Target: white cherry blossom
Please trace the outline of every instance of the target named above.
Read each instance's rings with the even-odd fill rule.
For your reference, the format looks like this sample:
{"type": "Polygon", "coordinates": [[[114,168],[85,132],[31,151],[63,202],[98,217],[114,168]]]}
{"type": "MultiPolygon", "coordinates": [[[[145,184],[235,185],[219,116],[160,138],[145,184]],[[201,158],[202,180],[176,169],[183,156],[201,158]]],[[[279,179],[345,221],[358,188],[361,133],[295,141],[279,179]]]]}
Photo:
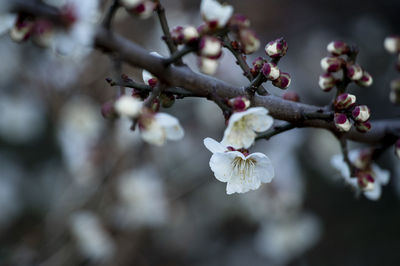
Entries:
{"type": "Polygon", "coordinates": [[[140,114],[143,104],[143,102],[136,98],[128,95],[123,95],[117,99],[114,105],[115,111],[121,116],[123,116],[131,118],[135,118],[140,114]]]}
{"type": "Polygon", "coordinates": [[[184,131],[180,124],[178,119],[173,116],[166,113],[157,113],[155,114],[142,114],[139,120],[139,126],[142,138],[144,140],[149,143],[154,145],[161,146],[168,140],[173,140],[175,141],[183,138],[184,134],[184,131]]]}
{"type": "Polygon", "coordinates": [[[268,115],[268,110],[263,107],[254,107],[242,112],[236,112],[230,117],[228,125],[224,133],[222,143],[227,146],[231,146],[236,149],[243,148],[248,148],[252,145],[254,141],[256,136],[256,132],[260,132],[268,130],[272,126],[273,122],[273,118],[268,115]]]}
{"type": "Polygon", "coordinates": [[[204,20],[209,23],[217,23],[217,27],[222,28],[224,27],[232,16],[233,12],[233,7],[229,5],[221,5],[218,1],[212,0],[202,0],[201,4],[200,9],[201,14],[204,20]]]}
{"type": "Polygon", "coordinates": [[[254,153],[246,155],[241,152],[229,150],[227,147],[211,138],[204,139],[204,144],[208,150],[210,150],[213,154],[210,160],[209,164],[217,180],[228,183],[226,189],[227,194],[240,193],[244,193],[249,191],[258,189],[262,183],[267,183],[271,182],[274,176],[274,169],[270,160],[267,156],[261,153],[254,153]]]}
{"type": "Polygon", "coordinates": [[[332,157],[331,161],[331,165],[340,172],[346,183],[347,183],[357,191],[362,191],[367,198],[371,200],[377,200],[381,197],[382,190],[381,186],[385,185],[389,182],[390,176],[389,171],[381,169],[379,166],[373,163],[369,165],[369,164],[362,163],[360,159],[361,151],[357,150],[349,151],[349,160],[353,163],[355,167],[362,171],[368,172],[374,180],[374,182],[368,182],[365,187],[360,187],[359,182],[357,177],[351,177],[349,168],[344,160],[342,155],[336,155],[332,157]]]}

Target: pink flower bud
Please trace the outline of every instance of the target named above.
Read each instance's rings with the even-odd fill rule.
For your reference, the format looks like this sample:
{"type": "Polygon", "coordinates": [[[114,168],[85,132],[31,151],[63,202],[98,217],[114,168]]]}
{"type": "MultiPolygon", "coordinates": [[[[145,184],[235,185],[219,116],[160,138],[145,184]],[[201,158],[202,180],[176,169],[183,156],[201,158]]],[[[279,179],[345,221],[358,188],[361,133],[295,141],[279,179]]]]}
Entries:
{"type": "Polygon", "coordinates": [[[139,4],[132,8],[128,8],[128,11],[134,14],[139,16],[139,18],[144,19],[146,19],[152,16],[153,12],[154,11],[156,7],[156,3],[150,0],[144,0],[139,4]]]}
{"type": "Polygon", "coordinates": [[[282,98],[286,100],[296,102],[300,102],[300,98],[298,94],[296,92],[292,91],[288,91],[283,94],[282,98]]]}
{"type": "Polygon", "coordinates": [[[266,61],[261,57],[258,57],[254,59],[252,63],[253,67],[254,67],[259,70],[261,70],[263,66],[266,61]]]}
{"type": "Polygon", "coordinates": [[[351,108],[355,104],[356,100],[356,96],[351,94],[345,93],[341,94],[336,98],[334,105],[337,110],[343,110],[351,108]]]}
{"type": "Polygon", "coordinates": [[[363,76],[363,71],[361,67],[357,64],[348,64],[346,65],[347,73],[347,77],[352,80],[360,80],[363,76]]]}
{"type": "Polygon", "coordinates": [[[353,109],[352,114],[353,118],[358,122],[366,122],[370,117],[370,109],[365,105],[359,105],[361,106],[357,106],[353,109]]]}
{"type": "Polygon", "coordinates": [[[328,44],[327,49],[328,52],[335,56],[338,56],[343,55],[348,53],[350,49],[348,45],[345,42],[341,41],[333,41],[328,44]]]}
{"type": "Polygon", "coordinates": [[[384,41],[384,46],[385,48],[388,52],[393,54],[400,53],[400,36],[388,36],[390,37],[386,37],[384,41]]]}
{"type": "Polygon", "coordinates": [[[350,130],[352,125],[345,114],[339,113],[335,113],[334,118],[334,122],[335,126],[338,130],[342,132],[346,132],[350,130]]]}
{"type": "Polygon", "coordinates": [[[272,58],[283,57],[286,53],[288,49],[288,47],[287,43],[283,38],[279,38],[279,39],[269,42],[265,47],[265,51],[268,56],[272,58]]]}
{"type": "Polygon", "coordinates": [[[281,89],[286,89],[290,86],[291,80],[291,78],[289,74],[284,72],[280,72],[280,76],[276,80],[272,81],[272,84],[277,87],[281,89]]]}
{"type": "Polygon", "coordinates": [[[275,80],[279,78],[280,72],[280,71],[276,64],[267,62],[263,65],[262,71],[265,77],[270,80],[275,80]]]}
{"type": "Polygon", "coordinates": [[[104,118],[109,119],[116,118],[118,116],[114,108],[114,101],[108,101],[102,105],[101,109],[101,113],[104,118]]]}
{"type": "Polygon", "coordinates": [[[14,26],[10,29],[10,36],[12,40],[16,42],[20,42],[28,40],[31,35],[31,32],[33,28],[34,24],[33,18],[23,15],[18,15],[18,17],[16,21],[14,26]]]}
{"type": "Polygon", "coordinates": [[[371,128],[371,123],[368,121],[364,122],[357,122],[356,121],[355,126],[357,130],[358,131],[362,133],[368,132],[371,128]]]}
{"type": "Polygon", "coordinates": [[[244,53],[247,54],[251,54],[258,50],[260,46],[260,41],[258,37],[256,35],[254,31],[244,28],[246,29],[241,29],[239,32],[239,39],[244,53]]]}
{"type": "Polygon", "coordinates": [[[336,72],[340,70],[344,65],[345,63],[343,59],[339,57],[324,57],[323,59],[322,57],[320,64],[322,69],[326,72],[336,72]]]}
{"type": "Polygon", "coordinates": [[[221,41],[218,39],[214,37],[209,36],[205,36],[201,38],[199,46],[199,54],[204,57],[207,57],[211,59],[217,59],[221,56],[222,52],[222,48],[221,41]]]}
{"type": "Polygon", "coordinates": [[[173,42],[178,45],[186,43],[192,43],[196,41],[199,37],[199,34],[196,28],[192,26],[187,26],[183,27],[181,26],[177,26],[172,30],[171,35],[173,42]]]}
{"type": "Polygon", "coordinates": [[[390,95],[390,99],[392,103],[396,104],[400,104],[400,79],[395,79],[397,80],[392,80],[390,84],[391,90],[390,95]]]}
{"type": "Polygon", "coordinates": [[[38,45],[42,47],[48,47],[50,46],[53,39],[53,26],[48,20],[42,19],[40,19],[35,22],[32,32],[33,32],[33,41],[38,45]]]}
{"type": "Polygon", "coordinates": [[[237,31],[241,29],[242,28],[246,28],[250,27],[250,21],[246,16],[239,14],[234,14],[230,19],[229,23],[228,21],[230,27],[235,31],[237,31]]]}
{"type": "Polygon", "coordinates": [[[400,139],[398,139],[395,145],[395,154],[400,160],[400,139]]]}
{"type": "Polygon", "coordinates": [[[199,66],[199,70],[203,73],[209,75],[213,75],[216,73],[218,66],[218,60],[205,57],[199,57],[199,61],[198,62],[199,66]]]}
{"type": "Polygon", "coordinates": [[[322,74],[324,75],[319,76],[319,81],[318,83],[320,87],[322,90],[327,92],[331,90],[336,84],[337,81],[335,77],[329,73],[322,74]]]}
{"type": "Polygon", "coordinates": [[[236,97],[231,99],[229,99],[228,104],[230,106],[234,109],[235,112],[243,111],[247,109],[250,105],[250,101],[245,97],[241,96],[236,97]]]}
{"type": "Polygon", "coordinates": [[[366,87],[367,87],[371,86],[373,82],[373,78],[372,77],[367,71],[363,71],[363,77],[362,75],[361,79],[357,80],[356,83],[361,86],[366,87]]]}

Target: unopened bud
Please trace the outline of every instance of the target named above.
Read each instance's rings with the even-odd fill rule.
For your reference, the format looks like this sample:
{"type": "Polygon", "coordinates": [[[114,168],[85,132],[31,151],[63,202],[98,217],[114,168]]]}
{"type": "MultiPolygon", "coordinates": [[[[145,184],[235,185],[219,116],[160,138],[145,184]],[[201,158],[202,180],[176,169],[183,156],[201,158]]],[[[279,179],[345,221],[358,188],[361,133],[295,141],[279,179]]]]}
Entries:
{"type": "Polygon", "coordinates": [[[283,57],[286,53],[288,49],[288,47],[287,43],[283,38],[279,38],[279,39],[269,42],[265,47],[265,51],[268,56],[272,58],[274,58],[283,57]]]}
{"type": "Polygon", "coordinates": [[[363,77],[362,75],[361,79],[357,80],[356,83],[361,86],[366,87],[367,87],[371,86],[373,82],[373,78],[372,77],[367,71],[363,71],[363,77]]]}
{"type": "Polygon", "coordinates": [[[363,71],[361,67],[357,64],[348,64],[346,65],[347,73],[347,77],[352,80],[360,80],[363,76],[363,71]]]}
{"type": "Polygon", "coordinates": [[[156,7],[156,3],[150,0],[144,0],[143,2],[133,8],[130,8],[127,10],[134,14],[139,16],[139,18],[144,19],[146,19],[152,16],[153,12],[156,7]]]}
{"type": "Polygon", "coordinates": [[[258,37],[256,36],[255,32],[249,29],[241,29],[239,32],[239,39],[244,53],[247,54],[251,54],[258,50],[260,46],[260,41],[258,37]]]}
{"type": "Polygon", "coordinates": [[[334,103],[335,108],[339,110],[343,110],[348,109],[355,105],[356,101],[356,96],[351,94],[345,93],[341,94],[336,98],[336,99],[334,103]]]}
{"type": "Polygon", "coordinates": [[[101,113],[104,118],[108,119],[112,119],[117,117],[117,113],[115,112],[114,105],[114,101],[108,101],[102,105],[101,109],[101,113]]]}
{"type": "Polygon", "coordinates": [[[390,84],[391,90],[390,95],[390,99],[392,103],[396,104],[400,104],[400,79],[395,79],[397,80],[392,80],[390,84]]]}
{"type": "Polygon", "coordinates": [[[282,98],[286,100],[296,102],[300,102],[300,98],[298,94],[296,92],[292,91],[288,91],[283,94],[282,98]]]}
{"type": "Polygon", "coordinates": [[[18,42],[26,41],[31,36],[31,32],[33,28],[34,24],[33,18],[21,15],[18,15],[18,17],[16,21],[14,26],[10,29],[10,36],[13,41],[18,42]]]}
{"type": "Polygon", "coordinates": [[[222,48],[221,41],[218,39],[214,37],[209,36],[205,36],[201,38],[199,46],[199,54],[203,57],[207,57],[211,59],[217,59],[221,56],[222,52],[222,48]]]}
{"type": "Polygon", "coordinates": [[[400,139],[398,139],[395,145],[395,154],[400,160],[400,139]]]}
{"type": "Polygon", "coordinates": [[[174,104],[175,100],[175,96],[173,94],[167,93],[161,93],[160,97],[161,105],[164,108],[169,108],[174,104]]]}
{"type": "Polygon", "coordinates": [[[322,69],[326,72],[336,72],[340,70],[344,65],[345,63],[343,59],[339,57],[324,57],[323,59],[322,57],[320,64],[322,69]]]}
{"type": "Polygon", "coordinates": [[[345,42],[341,41],[333,41],[328,44],[327,49],[328,52],[335,56],[338,56],[343,55],[348,53],[350,49],[348,45],[345,42]]]}
{"type": "Polygon", "coordinates": [[[327,92],[331,90],[334,86],[335,87],[337,81],[335,77],[329,73],[325,73],[325,74],[319,76],[319,81],[318,83],[320,87],[322,90],[327,92]]]}
{"type": "Polygon", "coordinates": [[[335,126],[338,130],[342,132],[346,132],[350,130],[352,125],[346,115],[341,113],[335,113],[334,118],[334,122],[335,126]]]}
{"type": "Polygon", "coordinates": [[[239,96],[228,100],[228,105],[232,107],[236,112],[240,111],[244,111],[245,110],[250,106],[250,102],[247,98],[242,96],[239,96]]]}
{"type": "Polygon", "coordinates": [[[48,47],[50,46],[53,39],[53,25],[47,20],[41,19],[37,21],[36,21],[33,28],[33,41],[38,45],[42,47],[48,47]]]}
{"type": "Polygon", "coordinates": [[[229,22],[229,26],[235,31],[237,31],[241,29],[242,28],[246,28],[250,27],[250,21],[246,16],[239,14],[234,14],[231,18],[229,22]]]}
{"type": "Polygon", "coordinates": [[[199,70],[203,73],[209,75],[213,75],[216,73],[218,66],[218,60],[205,57],[199,57],[199,70]]]}
{"type": "Polygon", "coordinates": [[[191,43],[195,42],[199,37],[199,34],[196,28],[192,26],[188,26],[182,27],[183,26],[178,26],[173,29],[171,33],[171,37],[175,44],[180,45],[180,44],[191,43]]]}
{"type": "Polygon", "coordinates": [[[362,133],[368,132],[371,128],[372,127],[370,122],[368,121],[364,121],[366,122],[357,122],[356,121],[355,126],[357,130],[358,131],[362,133]]]}
{"type": "Polygon", "coordinates": [[[142,75],[143,80],[145,84],[151,86],[151,87],[155,87],[157,85],[158,79],[149,72],[147,70],[143,70],[142,75]]]}
{"type": "Polygon", "coordinates": [[[272,81],[272,84],[277,87],[281,89],[286,89],[290,86],[291,80],[291,78],[289,74],[284,72],[280,72],[280,76],[276,80],[272,81]]]}
{"type": "Polygon", "coordinates": [[[280,71],[276,64],[267,62],[263,65],[262,71],[265,77],[270,80],[275,80],[279,78],[280,72],[280,71]]]}
{"type": "Polygon", "coordinates": [[[393,54],[400,53],[400,36],[388,36],[390,37],[386,37],[384,41],[384,46],[385,48],[388,52],[393,54]]]}
{"type": "Polygon", "coordinates": [[[370,109],[365,105],[359,105],[361,106],[357,106],[353,109],[352,114],[353,118],[358,122],[363,122],[367,121],[370,117],[370,109]]]}

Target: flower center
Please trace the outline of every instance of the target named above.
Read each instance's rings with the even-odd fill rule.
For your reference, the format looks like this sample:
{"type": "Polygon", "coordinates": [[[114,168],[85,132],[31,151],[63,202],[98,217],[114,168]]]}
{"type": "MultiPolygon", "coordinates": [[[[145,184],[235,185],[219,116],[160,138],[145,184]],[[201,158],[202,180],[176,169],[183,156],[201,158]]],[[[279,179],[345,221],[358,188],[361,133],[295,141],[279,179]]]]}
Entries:
{"type": "Polygon", "coordinates": [[[241,158],[241,157],[237,157],[233,159],[232,163],[233,169],[233,173],[234,171],[235,175],[239,175],[242,182],[243,182],[247,180],[246,177],[248,177],[252,175],[254,168],[256,164],[256,160],[252,158],[244,159],[241,158]]]}

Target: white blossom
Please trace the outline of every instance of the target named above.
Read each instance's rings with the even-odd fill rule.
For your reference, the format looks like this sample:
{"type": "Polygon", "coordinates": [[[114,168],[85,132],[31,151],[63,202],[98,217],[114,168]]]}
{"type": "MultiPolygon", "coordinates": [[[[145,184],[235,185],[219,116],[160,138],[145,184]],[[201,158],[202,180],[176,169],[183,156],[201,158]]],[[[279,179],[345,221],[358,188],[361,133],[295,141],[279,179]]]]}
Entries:
{"type": "Polygon", "coordinates": [[[371,175],[374,180],[374,183],[368,183],[367,187],[361,188],[356,177],[351,177],[349,168],[347,164],[344,160],[342,155],[336,155],[332,157],[331,161],[331,165],[340,172],[346,183],[347,183],[357,191],[357,192],[362,191],[367,198],[371,200],[377,200],[380,198],[382,190],[380,186],[385,185],[389,182],[390,176],[389,171],[381,169],[379,166],[373,163],[369,166],[363,163],[360,163],[359,159],[361,154],[359,150],[354,150],[349,152],[349,160],[353,163],[355,167],[362,171],[367,171],[371,175]]]}
{"type": "Polygon", "coordinates": [[[163,145],[167,139],[176,141],[177,140],[182,139],[184,135],[184,131],[179,122],[177,118],[166,113],[157,113],[155,114],[148,114],[142,115],[139,121],[139,126],[142,138],[142,139],[151,144],[159,146],[163,145]]]}
{"type": "Polygon", "coordinates": [[[210,160],[210,166],[217,180],[228,183],[226,189],[227,194],[240,193],[244,193],[249,191],[258,189],[262,183],[267,183],[271,182],[274,176],[274,169],[270,160],[267,156],[261,153],[254,153],[246,155],[238,151],[229,151],[226,146],[210,138],[204,139],[204,144],[208,150],[210,150],[213,154],[210,160]]]}
{"type": "Polygon", "coordinates": [[[273,118],[268,115],[268,110],[263,107],[254,107],[242,112],[236,112],[230,117],[228,125],[224,133],[224,137],[221,143],[227,146],[231,146],[236,149],[243,148],[248,148],[252,145],[254,141],[256,136],[256,132],[260,132],[268,130],[272,126],[273,122],[273,118]]]}
{"type": "Polygon", "coordinates": [[[131,118],[135,118],[139,115],[143,105],[143,102],[136,98],[128,95],[124,95],[119,98],[116,101],[114,105],[115,111],[121,116],[125,116],[131,118]]]}
{"type": "Polygon", "coordinates": [[[217,27],[221,28],[225,26],[231,17],[233,13],[233,7],[229,5],[221,5],[218,1],[212,0],[202,0],[200,8],[200,11],[203,18],[206,22],[215,22],[217,23],[217,27]]]}

